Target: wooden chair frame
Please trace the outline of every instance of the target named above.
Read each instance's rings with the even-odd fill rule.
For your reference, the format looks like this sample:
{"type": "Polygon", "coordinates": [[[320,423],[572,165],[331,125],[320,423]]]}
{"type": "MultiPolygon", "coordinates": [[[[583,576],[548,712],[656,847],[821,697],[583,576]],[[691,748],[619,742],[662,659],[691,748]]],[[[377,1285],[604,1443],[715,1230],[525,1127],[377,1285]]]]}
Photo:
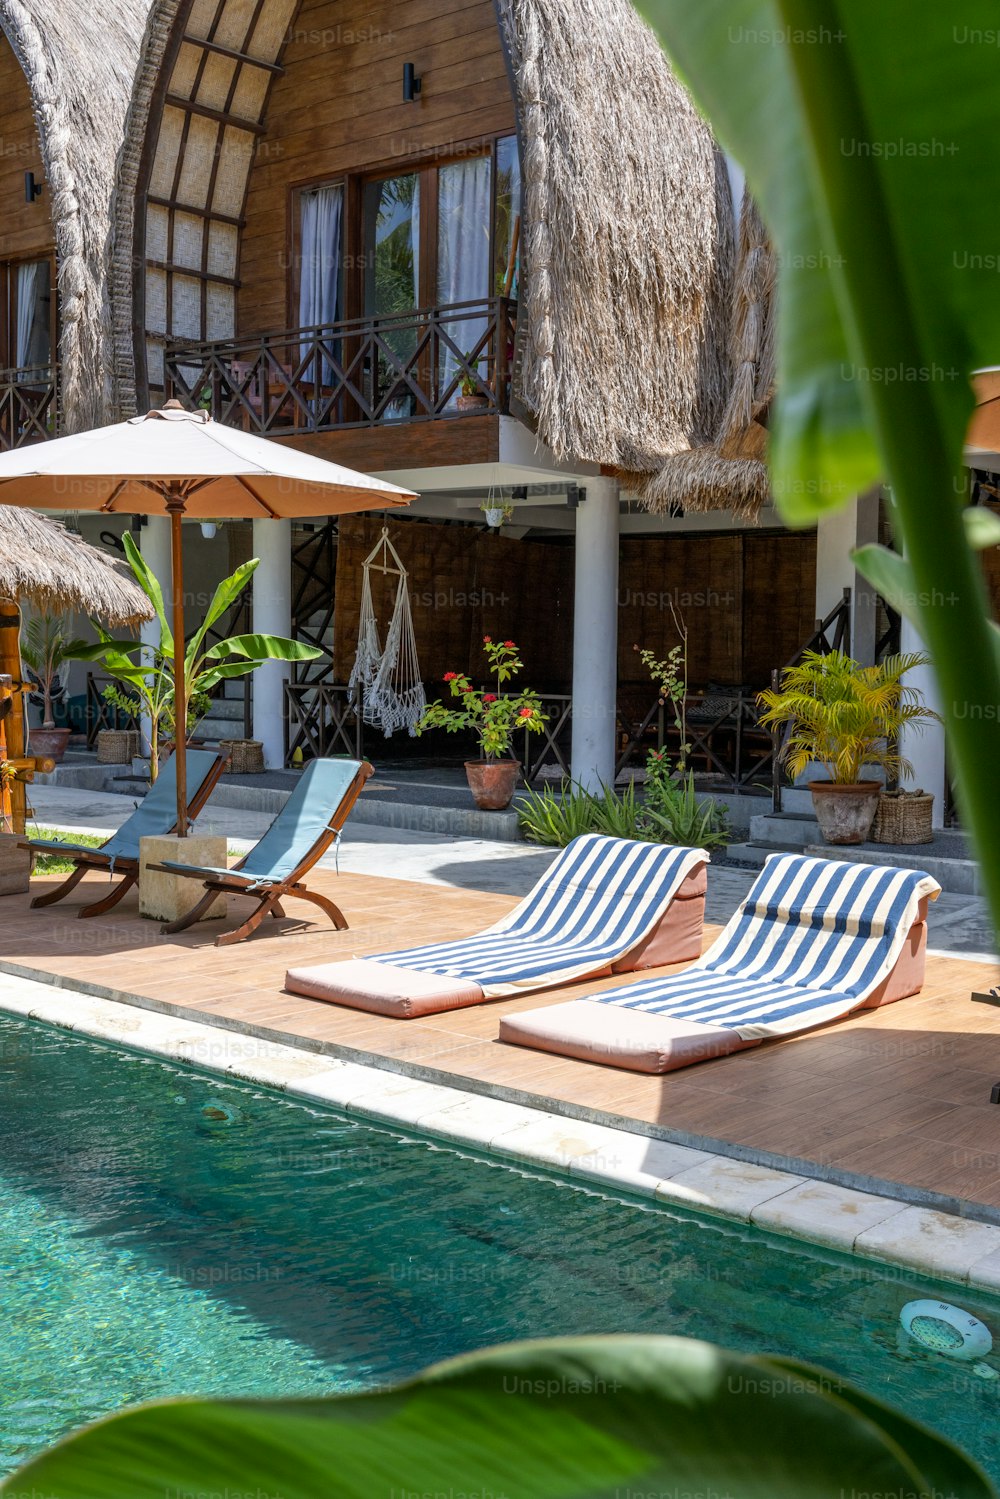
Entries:
{"type": "MultiPolygon", "coordinates": [[[[75,851],[66,855],[76,866],[70,875],[55,889],[34,897],[30,903],[32,909],[50,906],[60,901],[70,894],[90,871],[99,871],[123,877],[102,899],[78,909],[78,919],[100,916],[113,909],[139,880],[139,860],[126,857],[102,857],[102,849],[96,848],[85,852],[75,851]]],[[[228,762],[228,756],[217,755],[213,766],[199,787],[188,808],[191,819],[196,818],[205,807],[228,762]]],[[[31,849],[38,853],[58,853],[58,845],[25,839],[19,842],[19,846],[31,849]]]]}
{"type": "MultiPolygon", "coordinates": [[[[282,901],[289,896],[310,902],[325,912],[337,930],[347,929],[349,924],[337,905],[333,901],[300,883],[336,841],[365,784],[374,772],[371,763],[363,761],[323,831],[289,875],[281,880],[263,880],[250,876],[240,876],[240,869],[250,854],[245,855],[228,873],[206,877],[203,871],[192,868],[190,877],[201,881],[205,891],[197,904],[183,916],[160,927],[163,935],[173,935],[197,923],[207,912],[220,894],[245,896],[257,901],[256,907],[240,926],[217,937],[215,947],[232,945],[250,937],[268,915],[278,918],[284,915],[282,901]]],[[[174,866],[152,865],[158,871],[183,875],[183,871],[174,866]]]]}

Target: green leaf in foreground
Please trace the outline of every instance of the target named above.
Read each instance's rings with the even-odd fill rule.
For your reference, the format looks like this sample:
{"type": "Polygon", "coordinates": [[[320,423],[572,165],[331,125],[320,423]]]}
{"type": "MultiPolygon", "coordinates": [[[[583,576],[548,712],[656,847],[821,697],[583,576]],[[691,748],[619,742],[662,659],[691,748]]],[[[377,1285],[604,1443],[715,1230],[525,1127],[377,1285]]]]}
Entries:
{"type": "Polygon", "coordinates": [[[846,1493],[949,1494],[954,1499],[998,1499],[986,1476],[954,1447],[915,1423],[816,1368],[790,1360],[740,1356],[691,1340],[655,1337],[595,1337],[515,1344],[439,1364],[412,1381],[384,1392],[296,1402],[190,1402],[150,1405],[110,1418],[68,1439],[9,1478],[0,1491],[8,1499],[161,1499],[172,1493],[262,1493],[282,1499],[390,1499],[393,1493],[478,1494],[510,1499],[591,1499],[620,1492],[726,1495],[731,1499],[826,1499],[846,1493]]]}

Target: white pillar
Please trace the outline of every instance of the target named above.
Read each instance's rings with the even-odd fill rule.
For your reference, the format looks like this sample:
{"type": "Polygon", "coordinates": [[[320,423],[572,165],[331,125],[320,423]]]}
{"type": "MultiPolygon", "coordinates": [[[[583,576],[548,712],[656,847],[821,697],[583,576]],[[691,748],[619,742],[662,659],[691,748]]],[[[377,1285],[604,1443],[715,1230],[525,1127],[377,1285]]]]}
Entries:
{"type": "MultiPolygon", "coordinates": [[[[142,557],[158,581],[165,598],[169,599],[171,579],[171,546],[170,523],[166,517],[149,516],[139,533],[139,544],[142,557]]],[[[143,644],[150,647],[149,658],[144,651],[144,659],[151,659],[152,648],[160,644],[160,623],[155,617],[141,625],[140,638],[143,644]]],[[[143,714],[140,721],[143,754],[149,750],[151,726],[149,715],[143,714]]]]}
{"type": "MultiPolygon", "coordinates": [[[[287,637],[291,635],[291,521],[263,519],[253,521],[253,555],[261,560],[253,578],[252,609],[253,629],[255,633],[268,633],[287,637]]],[[[284,707],[283,686],[290,669],[287,663],[269,661],[257,669],[252,675],[253,713],[253,734],[262,744],[266,768],[280,768],[284,762],[284,738],[283,723],[284,707]]]]}
{"type": "MultiPolygon", "coordinates": [[[[900,753],[913,764],[913,775],[899,784],[909,790],[920,789],[934,795],[932,822],[934,827],[944,827],[946,775],[946,744],[943,724],[931,721],[922,727],[906,727],[900,738],[900,753]]],[[[942,703],[933,667],[917,667],[906,675],[904,683],[920,692],[925,705],[941,713],[942,703]]],[[[901,623],[900,647],[901,653],[926,652],[926,647],[915,627],[904,618],[901,623]]]]}
{"type": "Polygon", "coordinates": [[[851,590],[851,633],[850,654],[863,664],[873,664],[876,639],[876,595],[855,568],[850,556],[853,548],[878,541],[879,494],[876,488],[840,509],[822,515],[817,528],[816,585],[815,618],[823,619],[841,602],[845,587],[851,590]]]}
{"type": "Polygon", "coordinates": [[[617,622],[619,546],[619,505],[617,481],[605,478],[587,478],[586,495],[576,510],[573,664],[572,777],[588,789],[597,790],[600,783],[614,784],[617,670],[617,622]]]}

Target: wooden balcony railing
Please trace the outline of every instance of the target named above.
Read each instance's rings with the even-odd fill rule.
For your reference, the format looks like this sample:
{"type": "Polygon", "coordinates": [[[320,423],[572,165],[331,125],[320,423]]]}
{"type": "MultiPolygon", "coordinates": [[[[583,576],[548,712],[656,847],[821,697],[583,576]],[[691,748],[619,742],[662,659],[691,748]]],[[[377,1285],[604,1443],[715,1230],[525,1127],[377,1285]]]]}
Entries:
{"type": "Polygon", "coordinates": [[[35,367],[0,370],[0,451],[5,451],[56,436],[58,424],[58,370],[54,366],[35,367]]]}
{"type": "Polygon", "coordinates": [[[190,408],[203,407],[218,421],[266,434],[307,433],[507,412],[516,318],[516,303],[499,297],[480,301],[451,304],[389,317],[372,317],[221,342],[168,345],[165,358],[166,394],[190,408]],[[463,382],[472,382],[475,391],[463,394],[463,382]]]}

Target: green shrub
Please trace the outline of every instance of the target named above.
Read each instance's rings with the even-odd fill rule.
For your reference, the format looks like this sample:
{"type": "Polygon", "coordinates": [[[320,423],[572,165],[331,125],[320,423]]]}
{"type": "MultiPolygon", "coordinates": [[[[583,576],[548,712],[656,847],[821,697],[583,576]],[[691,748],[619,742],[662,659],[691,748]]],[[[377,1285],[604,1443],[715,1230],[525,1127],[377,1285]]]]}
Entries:
{"type": "Polygon", "coordinates": [[[699,803],[696,797],[693,773],[678,782],[667,779],[648,787],[644,815],[658,832],[651,835],[671,844],[702,848],[709,850],[725,846],[730,840],[726,809],[711,798],[699,803]]]}

